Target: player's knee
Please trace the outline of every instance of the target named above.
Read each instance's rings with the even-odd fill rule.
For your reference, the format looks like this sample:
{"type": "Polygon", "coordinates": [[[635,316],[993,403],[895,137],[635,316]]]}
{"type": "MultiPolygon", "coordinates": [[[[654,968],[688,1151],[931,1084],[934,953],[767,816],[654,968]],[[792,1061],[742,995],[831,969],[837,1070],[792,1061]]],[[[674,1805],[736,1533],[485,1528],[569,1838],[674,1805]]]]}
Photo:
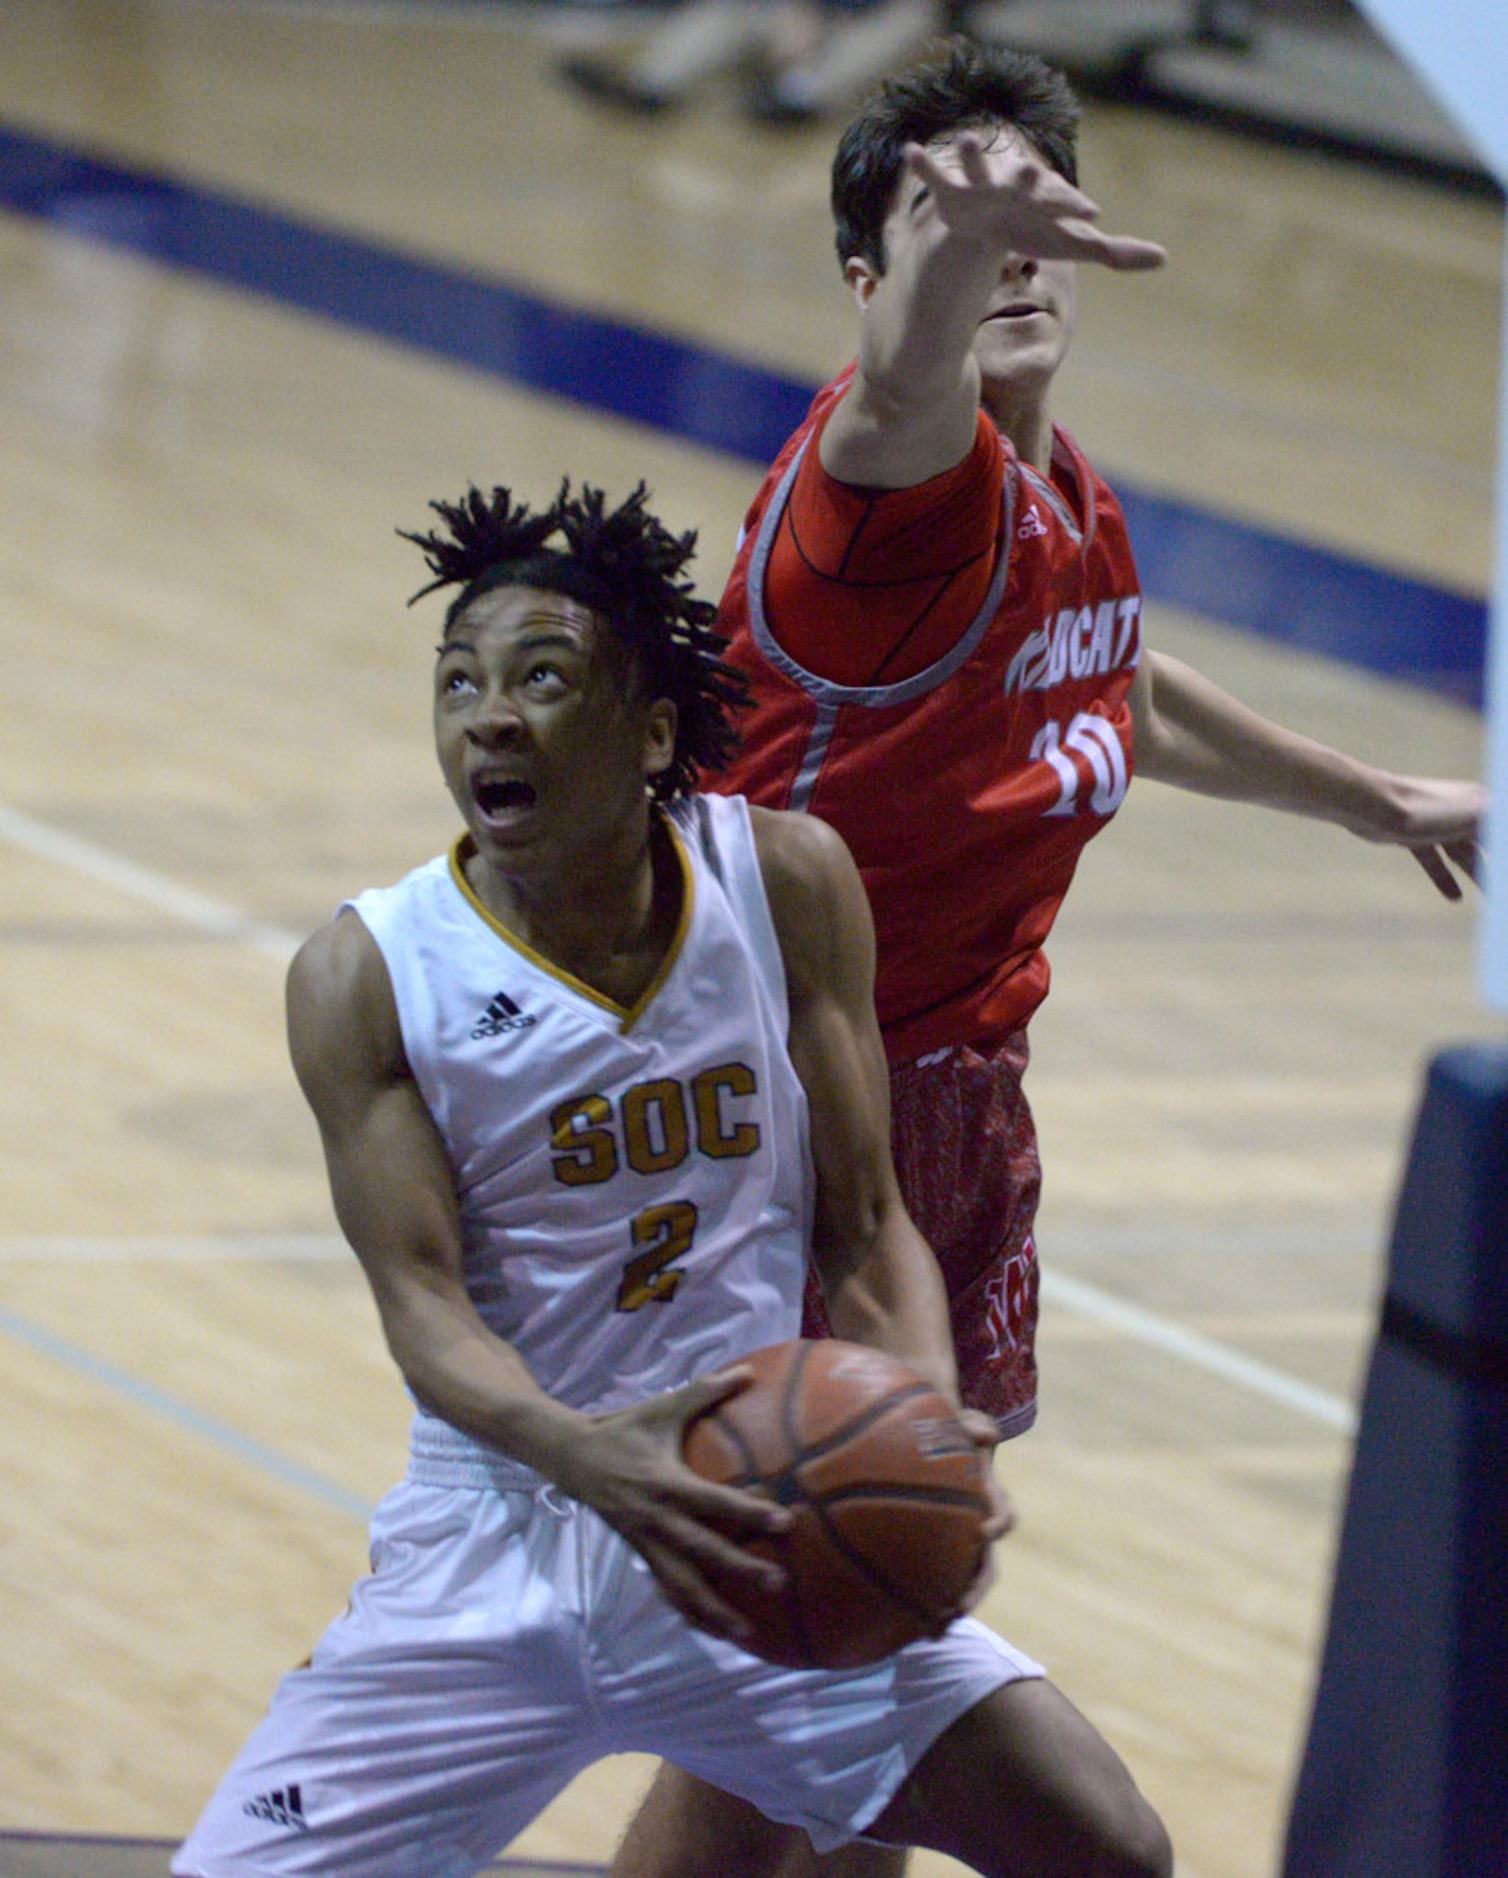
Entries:
{"type": "Polygon", "coordinates": [[[1112,1821],[1108,1822],[1099,1858],[1093,1867],[1092,1878],[1172,1878],[1174,1860],[1171,1840],[1159,1816],[1133,1786],[1112,1821]]]}

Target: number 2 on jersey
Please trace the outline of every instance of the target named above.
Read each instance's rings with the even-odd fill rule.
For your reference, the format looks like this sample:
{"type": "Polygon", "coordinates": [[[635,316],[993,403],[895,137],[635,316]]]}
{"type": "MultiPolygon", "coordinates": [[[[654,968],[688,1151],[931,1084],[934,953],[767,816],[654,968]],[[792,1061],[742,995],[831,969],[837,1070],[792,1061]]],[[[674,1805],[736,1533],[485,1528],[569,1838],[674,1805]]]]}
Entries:
{"type": "Polygon", "coordinates": [[[631,1229],[634,1243],[645,1248],[625,1266],[617,1297],[617,1310],[634,1311],[651,1302],[668,1302],[674,1295],[684,1273],[672,1268],[674,1260],[690,1252],[698,1218],[697,1208],[690,1201],[676,1201],[647,1208],[634,1218],[631,1229]]]}

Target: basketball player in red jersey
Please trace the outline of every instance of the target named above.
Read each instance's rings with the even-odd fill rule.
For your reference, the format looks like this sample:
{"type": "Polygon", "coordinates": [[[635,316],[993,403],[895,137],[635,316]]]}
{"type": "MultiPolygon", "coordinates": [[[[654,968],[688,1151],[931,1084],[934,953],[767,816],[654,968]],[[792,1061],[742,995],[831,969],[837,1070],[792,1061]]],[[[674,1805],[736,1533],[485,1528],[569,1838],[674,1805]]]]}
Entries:
{"type": "MultiPolygon", "coordinates": [[[[804,808],[839,827],[859,863],[875,914],[879,947],[878,1004],[891,1066],[893,1148],[908,1208],[945,1269],[964,1396],[1019,1434],[1035,1416],[1037,1148],[1022,1085],[1029,1018],[1048,991],[1045,941],[1084,847],[1122,802],[1133,770],[1189,789],[1341,823],[1366,838],[1408,846],[1447,898],[1474,867],[1482,793],[1476,785],[1385,774],[1268,722],[1179,662],[1143,648],[1136,569],[1116,497],[1050,415],[1050,388],[1074,333],[1076,261],[1132,270],[1159,265],[1161,249],[1102,233],[1076,185],[1076,105],[1062,77],[1036,59],[953,42],[944,56],[888,82],[843,134],[832,171],[838,253],[861,315],[858,360],[819,395],[753,501],[719,621],[755,691],[741,752],[712,785],[772,806],[804,808]]],[[[898,1873],[905,1855],[862,1843],[820,1859],[795,1835],[666,1768],[621,1847],[612,1878],[859,1877],[898,1873]]],[[[809,1294],[808,1331],[821,1330],[820,1304],[809,1294]]]]}

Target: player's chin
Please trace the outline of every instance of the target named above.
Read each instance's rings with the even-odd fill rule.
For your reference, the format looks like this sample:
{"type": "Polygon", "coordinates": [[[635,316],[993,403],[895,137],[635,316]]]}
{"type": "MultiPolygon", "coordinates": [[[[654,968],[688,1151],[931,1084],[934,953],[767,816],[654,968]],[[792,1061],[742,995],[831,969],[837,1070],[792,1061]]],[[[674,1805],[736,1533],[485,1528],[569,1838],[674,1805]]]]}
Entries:
{"type": "Polygon", "coordinates": [[[1048,329],[1034,333],[1013,331],[1000,320],[987,323],[975,348],[975,357],[984,385],[1019,394],[1049,386],[1066,351],[1066,344],[1056,327],[1039,318],[1031,325],[1048,329]]]}

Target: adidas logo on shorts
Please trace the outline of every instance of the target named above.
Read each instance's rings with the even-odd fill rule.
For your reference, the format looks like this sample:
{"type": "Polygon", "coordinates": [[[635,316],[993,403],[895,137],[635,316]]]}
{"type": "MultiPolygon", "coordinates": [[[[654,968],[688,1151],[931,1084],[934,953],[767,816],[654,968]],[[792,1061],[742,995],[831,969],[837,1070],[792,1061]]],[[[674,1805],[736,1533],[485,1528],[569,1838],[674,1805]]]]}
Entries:
{"type": "Polygon", "coordinates": [[[523,1012],[505,991],[500,991],[492,999],[470,1034],[472,1040],[480,1040],[526,1029],[537,1023],[536,1017],[523,1012]]]}
{"type": "Polygon", "coordinates": [[[291,1782],[285,1790],[277,1790],[247,1802],[242,1810],[248,1815],[299,1831],[309,1831],[309,1826],[303,1810],[300,1787],[291,1782]]]}

